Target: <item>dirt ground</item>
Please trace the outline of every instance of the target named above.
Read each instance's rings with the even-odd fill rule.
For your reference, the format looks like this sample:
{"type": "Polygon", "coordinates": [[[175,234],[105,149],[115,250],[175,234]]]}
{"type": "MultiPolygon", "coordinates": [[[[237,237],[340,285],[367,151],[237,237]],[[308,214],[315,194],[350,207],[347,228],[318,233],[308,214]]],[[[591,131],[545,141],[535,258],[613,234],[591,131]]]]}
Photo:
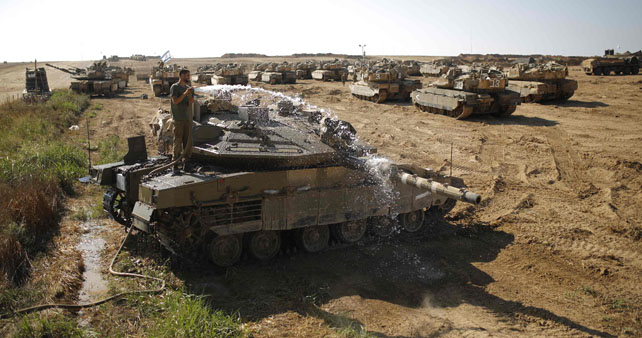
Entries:
{"type": "MultiPolygon", "coordinates": [[[[642,76],[591,77],[573,68],[569,77],[579,81],[579,89],[568,102],[553,104],[523,104],[505,120],[483,116],[461,121],[420,112],[408,103],[377,104],[352,98],[347,84],[306,80],[294,85],[263,86],[292,95],[303,95],[306,101],[329,110],[353,124],[362,139],[377,147],[380,154],[402,163],[410,163],[448,171],[451,146],[453,150],[453,175],[462,177],[470,189],[483,195],[484,201],[478,208],[460,204],[443,220],[436,220],[420,237],[401,235],[391,240],[331,250],[317,255],[286,255],[266,264],[244,263],[225,272],[204,273],[198,267],[175,272],[193,292],[209,295],[215,307],[238,312],[256,337],[324,336],[353,325],[380,337],[591,336],[642,336],[642,185],[642,76]]],[[[91,100],[104,106],[91,121],[92,137],[146,135],[149,148],[155,148],[147,125],[158,107],[169,108],[168,98],[154,98],[148,86],[134,78],[128,91],[113,99],[96,98],[91,100]],[[146,92],[150,99],[139,99],[146,92]]],[[[0,65],[0,94],[22,90],[25,64],[0,65]]],[[[53,69],[47,70],[52,88],[68,86],[68,76],[53,69]]],[[[212,60],[175,60],[193,69],[212,60]]],[[[141,70],[151,67],[151,60],[145,63],[126,62],[141,70]]]]}

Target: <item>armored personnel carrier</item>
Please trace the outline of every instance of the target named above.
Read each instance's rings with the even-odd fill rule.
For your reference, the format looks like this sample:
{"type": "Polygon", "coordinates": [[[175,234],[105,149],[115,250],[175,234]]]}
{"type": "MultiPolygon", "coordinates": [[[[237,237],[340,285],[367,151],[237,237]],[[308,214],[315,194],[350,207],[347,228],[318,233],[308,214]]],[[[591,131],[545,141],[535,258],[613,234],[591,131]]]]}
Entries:
{"type": "Polygon", "coordinates": [[[261,82],[272,84],[292,84],[296,83],[297,78],[294,66],[286,62],[280,64],[274,63],[270,64],[268,68],[262,73],[261,78],[261,82]]]}
{"type": "Polygon", "coordinates": [[[502,117],[511,115],[520,103],[519,94],[505,90],[508,81],[501,71],[486,69],[471,69],[469,73],[463,73],[462,68],[450,68],[447,73],[434,82],[427,88],[415,90],[411,94],[412,101],[419,110],[435,114],[447,115],[457,119],[464,119],[473,114],[491,114],[502,117]]]}
{"type": "Polygon", "coordinates": [[[196,73],[192,77],[193,81],[200,84],[213,85],[246,85],[248,82],[248,77],[244,72],[244,67],[234,63],[226,64],[218,64],[199,67],[196,73]]]}
{"type": "Polygon", "coordinates": [[[509,80],[506,90],[520,94],[521,102],[525,103],[555,100],[566,100],[570,98],[578,87],[577,81],[565,78],[568,76],[568,68],[555,62],[550,62],[545,64],[528,64],[520,63],[513,66],[505,72],[509,80]]]}
{"type": "Polygon", "coordinates": [[[188,69],[175,64],[169,65],[165,65],[163,61],[159,61],[158,65],[152,68],[152,69],[149,81],[152,90],[154,94],[154,96],[158,97],[164,95],[168,95],[171,85],[179,81],[179,72],[183,69],[188,69]]]}
{"type": "Polygon", "coordinates": [[[270,64],[271,63],[261,63],[255,65],[253,70],[248,74],[248,81],[256,82],[260,82],[262,77],[263,72],[267,70],[270,64]]]}
{"type": "Polygon", "coordinates": [[[405,69],[402,65],[392,62],[380,62],[372,66],[364,67],[356,76],[362,80],[350,84],[350,90],[353,96],[361,99],[379,103],[389,100],[397,100],[410,101],[410,93],[417,89],[423,88],[421,82],[417,80],[406,79],[405,69]]]}
{"type": "Polygon", "coordinates": [[[113,78],[113,72],[109,70],[106,61],[99,61],[86,68],[67,67],[67,68],[55,66],[50,64],[45,65],[67,73],[71,74],[72,80],[70,85],[70,89],[78,93],[88,94],[93,96],[100,95],[111,97],[115,96],[119,89],[119,85],[117,80],[113,78]]]}
{"type": "Polygon", "coordinates": [[[638,57],[634,55],[632,56],[619,56],[614,55],[614,50],[605,50],[605,54],[604,57],[597,57],[584,60],[581,65],[587,75],[609,75],[613,73],[616,75],[636,75],[639,73],[640,63],[638,57]]]}
{"type": "Polygon", "coordinates": [[[321,81],[341,81],[342,76],[347,72],[348,61],[340,61],[336,59],[331,62],[321,62],[317,70],[313,71],[311,75],[313,79],[321,81]]]}
{"type": "Polygon", "coordinates": [[[51,93],[49,87],[45,68],[42,67],[38,68],[36,63],[33,70],[26,68],[25,75],[25,88],[23,92],[23,100],[26,102],[39,102],[46,101],[49,97],[51,93]]]}
{"type": "MultiPolygon", "coordinates": [[[[345,243],[360,242],[368,229],[377,236],[390,236],[397,226],[411,233],[421,230],[427,212],[448,212],[459,201],[478,204],[482,197],[465,189],[461,179],[440,174],[432,170],[408,165],[398,165],[374,155],[376,149],[360,141],[354,128],[347,122],[331,118],[317,110],[274,93],[265,98],[267,90],[233,89],[231,106],[220,105],[206,113],[201,112],[199,120],[193,122],[192,137],[192,156],[188,168],[173,176],[167,170],[172,164],[167,156],[147,158],[144,135],[128,139],[129,151],[123,161],[92,167],[93,182],[110,187],[102,199],[105,210],[119,222],[153,235],[167,248],[178,254],[209,258],[214,264],[225,267],[235,264],[246,250],[251,257],[261,260],[270,259],[293,241],[304,252],[318,252],[327,247],[331,236],[345,243]]],[[[197,93],[209,92],[213,97],[221,97],[219,89],[198,88],[197,93]]]]}

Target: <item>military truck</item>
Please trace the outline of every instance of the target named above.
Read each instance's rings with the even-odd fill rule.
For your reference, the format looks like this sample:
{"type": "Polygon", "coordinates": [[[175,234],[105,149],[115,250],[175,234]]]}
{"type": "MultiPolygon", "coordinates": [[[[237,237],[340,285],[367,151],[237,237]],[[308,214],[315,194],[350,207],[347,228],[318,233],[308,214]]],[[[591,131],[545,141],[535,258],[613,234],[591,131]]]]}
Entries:
{"type": "Polygon", "coordinates": [[[55,66],[47,63],[46,65],[55,69],[71,74],[72,80],[70,85],[70,89],[75,92],[95,96],[102,95],[108,97],[114,97],[119,90],[119,84],[117,80],[113,78],[113,74],[108,68],[106,61],[97,61],[87,68],[67,67],[68,68],[55,66]]]}
{"type": "Polygon", "coordinates": [[[637,75],[639,72],[640,65],[638,57],[634,55],[632,56],[624,56],[614,55],[614,50],[610,49],[611,50],[605,50],[605,55],[602,57],[596,57],[587,59],[582,62],[582,68],[587,75],[609,75],[612,73],[616,75],[637,75]]]}
{"type": "Polygon", "coordinates": [[[423,88],[421,82],[417,80],[411,80],[406,78],[405,69],[402,64],[391,62],[380,62],[360,71],[356,76],[362,80],[350,84],[350,90],[353,96],[361,99],[379,103],[389,100],[397,100],[410,101],[410,93],[417,89],[423,88]]]}
{"type": "Polygon", "coordinates": [[[347,68],[348,64],[347,61],[340,61],[337,59],[331,62],[321,62],[317,70],[313,71],[311,75],[314,80],[325,81],[341,81],[342,77],[347,72],[347,68]]]}
{"type": "Polygon", "coordinates": [[[555,62],[550,62],[545,64],[537,64],[533,63],[529,64],[519,63],[510,68],[505,72],[509,80],[506,90],[518,93],[523,103],[538,102],[554,100],[568,100],[574,93],[578,86],[577,81],[565,78],[568,76],[568,68],[555,62]]]}
{"type": "Polygon", "coordinates": [[[412,103],[420,110],[426,112],[445,115],[458,119],[464,119],[474,114],[492,114],[499,117],[510,116],[515,110],[517,105],[521,103],[519,94],[505,90],[508,80],[502,72],[490,69],[479,69],[471,68],[469,73],[464,73],[461,68],[450,68],[447,73],[443,75],[436,81],[432,83],[430,87],[416,90],[411,93],[412,103]]]}
{"type": "Polygon", "coordinates": [[[279,106],[286,109],[273,110],[261,102],[273,102],[279,95],[257,98],[264,91],[233,91],[236,109],[200,115],[200,120],[192,122],[192,159],[179,175],[172,175],[167,169],[173,165],[170,158],[163,156],[147,158],[144,135],[128,139],[129,151],[122,161],[92,167],[93,182],[110,187],[103,197],[103,206],[107,213],[121,223],[152,235],[171,251],[184,256],[209,258],[216,265],[226,267],[235,264],[246,250],[253,259],[270,260],[292,241],[300,250],[317,253],[327,247],[331,236],[344,243],[354,243],[362,240],[368,229],[376,236],[389,237],[398,226],[409,233],[417,233],[424,225],[426,214],[449,212],[458,200],[478,205],[482,197],[465,189],[461,179],[411,165],[398,165],[375,155],[376,149],[359,140],[353,127],[348,122],[332,118],[315,109],[292,102],[279,106]],[[243,97],[255,97],[250,104],[243,104],[243,97]]]}
{"type": "Polygon", "coordinates": [[[49,87],[45,68],[42,67],[38,68],[36,63],[33,70],[26,68],[25,75],[25,88],[23,91],[23,100],[29,103],[46,101],[50,96],[51,92],[49,87]]]}
{"type": "Polygon", "coordinates": [[[182,67],[175,64],[169,65],[165,65],[163,61],[159,61],[158,65],[152,68],[149,83],[154,94],[154,96],[159,97],[164,95],[168,95],[172,84],[173,84],[179,81],[179,74],[182,69],[187,69],[186,67],[182,67]]]}

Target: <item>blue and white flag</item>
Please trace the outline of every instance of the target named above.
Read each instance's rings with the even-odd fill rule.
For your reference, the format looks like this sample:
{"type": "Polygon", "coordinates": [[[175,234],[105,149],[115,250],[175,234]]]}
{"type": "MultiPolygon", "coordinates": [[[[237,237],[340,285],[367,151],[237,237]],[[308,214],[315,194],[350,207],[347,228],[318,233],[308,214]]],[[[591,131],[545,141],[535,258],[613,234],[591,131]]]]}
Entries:
{"type": "Polygon", "coordinates": [[[162,62],[166,63],[171,60],[171,55],[169,50],[167,51],[160,57],[162,62]]]}

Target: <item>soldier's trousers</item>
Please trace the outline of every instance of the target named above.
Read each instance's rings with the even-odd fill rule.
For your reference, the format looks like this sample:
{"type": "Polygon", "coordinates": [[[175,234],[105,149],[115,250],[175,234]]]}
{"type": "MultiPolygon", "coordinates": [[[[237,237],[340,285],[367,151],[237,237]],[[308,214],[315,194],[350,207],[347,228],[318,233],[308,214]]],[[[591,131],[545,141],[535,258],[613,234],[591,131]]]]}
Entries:
{"type": "MultiPolygon", "coordinates": [[[[173,121],[174,125],[174,135],[173,156],[173,160],[177,159],[181,156],[182,152],[186,150],[188,143],[188,138],[190,135],[191,121],[186,120],[184,121],[177,121],[173,121]]],[[[185,156],[189,156],[189,152],[188,154],[185,156]]]]}

